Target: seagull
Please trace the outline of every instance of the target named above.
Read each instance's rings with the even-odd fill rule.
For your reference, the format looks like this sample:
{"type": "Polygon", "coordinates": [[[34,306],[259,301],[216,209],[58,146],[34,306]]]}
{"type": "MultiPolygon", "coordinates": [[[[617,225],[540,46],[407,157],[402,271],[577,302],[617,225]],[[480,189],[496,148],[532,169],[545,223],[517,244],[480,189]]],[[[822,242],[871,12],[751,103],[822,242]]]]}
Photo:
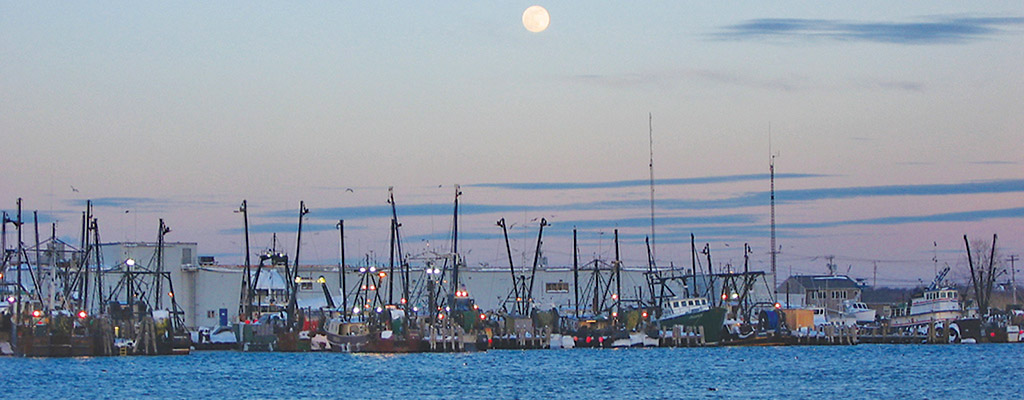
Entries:
{"type": "Polygon", "coordinates": [[[348,192],[353,192],[355,191],[351,188],[346,188],[345,191],[348,192]]]}
{"type": "Polygon", "coordinates": [[[79,192],[79,190],[72,185],[70,186],[72,191],[75,192],[79,192]]]}

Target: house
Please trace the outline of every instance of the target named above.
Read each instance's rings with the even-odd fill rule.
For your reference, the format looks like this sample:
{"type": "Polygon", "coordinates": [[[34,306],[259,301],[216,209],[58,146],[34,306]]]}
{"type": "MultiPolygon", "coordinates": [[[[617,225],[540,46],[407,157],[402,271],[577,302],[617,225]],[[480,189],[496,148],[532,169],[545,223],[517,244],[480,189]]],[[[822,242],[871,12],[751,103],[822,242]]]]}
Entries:
{"type": "Polygon", "coordinates": [[[778,288],[778,296],[780,301],[792,307],[796,306],[809,307],[821,307],[827,310],[842,310],[844,300],[861,301],[862,287],[854,280],[847,276],[841,275],[794,275],[786,279],[778,288]]]}

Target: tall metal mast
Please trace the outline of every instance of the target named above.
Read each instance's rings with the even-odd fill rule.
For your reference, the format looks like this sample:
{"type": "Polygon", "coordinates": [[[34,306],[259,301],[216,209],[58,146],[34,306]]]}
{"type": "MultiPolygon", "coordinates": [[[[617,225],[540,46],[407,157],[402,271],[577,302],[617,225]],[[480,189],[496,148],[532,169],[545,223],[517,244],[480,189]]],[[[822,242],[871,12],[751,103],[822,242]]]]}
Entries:
{"type": "Polygon", "coordinates": [[[539,259],[542,239],[543,228],[548,225],[546,219],[542,217],[540,223],[533,264],[527,296],[528,307],[527,312],[531,311],[533,307],[533,290],[535,277],[539,259]]]}
{"type": "Polygon", "coordinates": [[[654,183],[653,156],[653,135],[652,114],[649,112],[649,135],[650,157],[649,167],[650,175],[650,197],[651,219],[651,251],[652,259],[656,259],[655,232],[655,211],[654,198],[655,194],[654,183]]]}
{"type": "Polygon", "coordinates": [[[574,282],[573,280],[574,294],[574,316],[579,319],[579,279],[578,272],[579,270],[578,261],[577,230],[574,226],[573,233],[573,274],[574,282]]]}
{"type": "Polygon", "coordinates": [[[156,275],[155,306],[156,309],[162,309],[162,300],[163,296],[162,285],[163,261],[164,257],[163,251],[164,247],[164,235],[170,232],[170,230],[165,224],[162,218],[159,221],[159,232],[158,236],[157,259],[156,275]]]}
{"type": "Polygon", "coordinates": [[[771,154],[770,159],[770,241],[771,249],[770,253],[771,263],[771,269],[773,280],[772,288],[774,297],[777,298],[777,272],[776,261],[778,250],[776,243],[776,227],[775,204],[774,181],[774,160],[775,156],[771,154]]]}
{"type": "Polygon", "coordinates": [[[459,271],[461,260],[461,258],[458,252],[458,226],[459,204],[459,198],[461,194],[460,186],[456,183],[455,188],[455,195],[453,217],[453,226],[452,230],[453,234],[452,241],[453,265],[451,281],[451,290],[449,294],[449,305],[454,311],[455,305],[455,295],[459,288],[459,271]]]}
{"type": "Polygon", "coordinates": [[[394,270],[395,262],[396,238],[398,230],[397,213],[393,193],[393,187],[388,188],[389,195],[388,202],[391,206],[392,210],[392,217],[390,225],[390,252],[389,261],[388,284],[389,291],[388,298],[388,304],[394,304],[393,295],[394,297],[394,270]]]}
{"type": "Polygon", "coordinates": [[[23,290],[22,281],[22,253],[23,249],[22,228],[22,198],[17,198],[17,220],[16,224],[17,230],[17,270],[16,274],[17,282],[16,288],[17,298],[16,297],[17,305],[16,309],[17,315],[16,321],[20,325],[23,311],[22,302],[22,294],[23,290]]]}
{"type": "Polygon", "coordinates": [[[345,256],[344,233],[344,220],[339,220],[337,226],[339,230],[340,244],[339,279],[340,290],[342,298],[342,318],[346,321],[349,312],[347,298],[346,288],[347,288],[345,268],[345,256]]]}
{"type": "Polygon", "coordinates": [[[297,236],[296,251],[294,261],[294,267],[292,271],[288,270],[287,264],[285,265],[286,271],[286,287],[290,288],[287,312],[287,324],[288,330],[293,330],[296,322],[297,300],[297,295],[298,283],[297,283],[301,245],[302,227],[303,217],[310,212],[304,204],[304,201],[300,201],[298,229],[297,236]]]}
{"type": "Polygon", "coordinates": [[[505,219],[503,218],[497,221],[497,225],[501,227],[503,232],[509,262],[509,266],[512,280],[513,294],[515,302],[513,311],[518,314],[522,314],[522,306],[521,308],[522,298],[518,289],[518,284],[513,262],[513,259],[510,247],[505,219]]]}
{"type": "Polygon", "coordinates": [[[242,287],[240,307],[241,308],[239,316],[245,321],[251,320],[253,294],[255,286],[251,272],[250,243],[247,210],[247,200],[243,200],[239,209],[234,212],[242,212],[244,224],[245,254],[245,263],[244,272],[242,280],[242,287]]]}
{"type": "Polygon", "coordinates": [[[616,282],[616,292],[614,296],[616,311],[617,316],[621,311],[621,261],[619,249],[618,234],[618,229],[614,229],[615,254],[614,271],[614,278],[616,282]]]}

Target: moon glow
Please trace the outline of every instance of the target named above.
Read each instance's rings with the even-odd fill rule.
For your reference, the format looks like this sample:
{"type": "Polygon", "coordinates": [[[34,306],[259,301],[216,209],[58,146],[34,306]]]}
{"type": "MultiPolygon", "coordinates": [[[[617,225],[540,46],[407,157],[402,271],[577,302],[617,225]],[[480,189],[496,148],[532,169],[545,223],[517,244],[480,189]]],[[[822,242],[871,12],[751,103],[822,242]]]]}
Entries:
{"type": "Polygon", "coordinates": [[[550,20],[550,15],[546,9],[538,5],[534,5],[527,8],[524,12],[522,18],[523,25],[528,31],[536,33],[544,31],[549,26],[550,20]]]}

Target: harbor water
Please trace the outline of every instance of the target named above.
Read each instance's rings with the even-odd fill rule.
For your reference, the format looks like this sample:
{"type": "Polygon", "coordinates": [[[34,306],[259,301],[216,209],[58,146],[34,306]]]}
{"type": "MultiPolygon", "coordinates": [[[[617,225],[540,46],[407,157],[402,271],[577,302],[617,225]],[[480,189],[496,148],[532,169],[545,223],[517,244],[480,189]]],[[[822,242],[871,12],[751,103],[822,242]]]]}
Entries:
{"type": "Polygon", "coordinates": [[[8,357],[0,359],[4,380],[3,399],[96,398],[254,398],[479,399],[786,398],[897,398],[920,399],[1019,398],[1024,391],[1024,346],[1015,344],[985,344],[981,345],[878,345],[708,348],[594,349],[523,351],[502,350],[455,354],[356,355],[332,353],[282,353],[196,352],[187,356],[156,356],[41,359],[8,357]]]}

